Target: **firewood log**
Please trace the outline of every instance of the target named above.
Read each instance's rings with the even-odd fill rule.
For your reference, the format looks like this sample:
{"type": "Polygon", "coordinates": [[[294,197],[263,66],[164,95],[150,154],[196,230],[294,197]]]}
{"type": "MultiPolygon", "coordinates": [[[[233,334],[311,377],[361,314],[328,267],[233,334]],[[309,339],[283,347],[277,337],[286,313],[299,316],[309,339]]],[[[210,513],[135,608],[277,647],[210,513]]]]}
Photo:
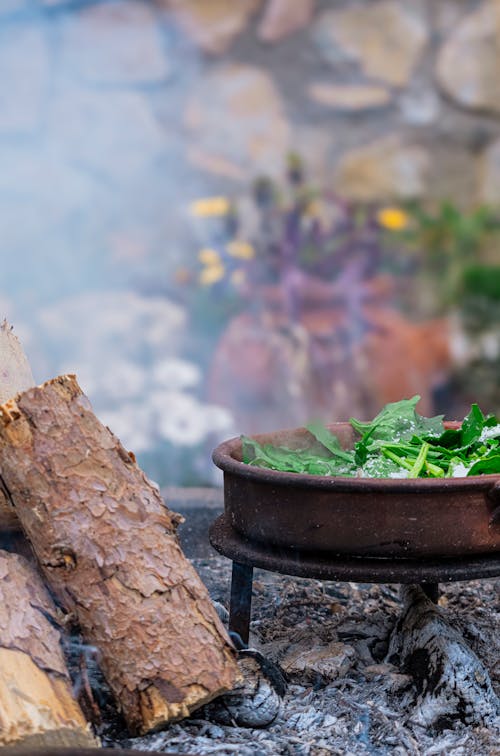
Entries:
{"type": "Polygon", "coordinates": [[[166,508],[157,489],[147,478],[110,430],[99,422],[73,376],[63,376],[26,391],[0,407],[0,468],[5,486],[51,590],[62,606],[76,617],[85,641],[100,649],[102,669],[132,733],[147,733],[183,716],[232,688],[240,676],[232,645],[201,580],[180,549],[176,531],[180,517],[166,508]]]}
{"type": "Polygon", "coordinates": [[[387,657],[387,661],[401,667],[414,677],[416,691],[408,693],[411,699],[405,703],[415,706],[411,718],[424,726],[442,728],[458,720],[469,725],[490,724],[499,713],[499,701],[493,689],[488,672],[461,635],[452,625],[441,610],[428,598],[419,586],[404,586],[402,590],[404,608],[391,636],[387,657]]]}
{"type": "MultiPolygon", "coordinates": [[[[35,383],[28,360],[18,339],[13,332],[11,327],[5,319],[0,325],[0,404],[2,404],[20,392],[35,385],[35,383]]],[[[0,531],[13,531],[20,530],[20,524],[10,503],[0,488],[0,531]]]]}
{"type": "Polygon", "coordinates": [[[20,555],[0,551],[0,746],[52,747],[59,746],[98,746],[72,693],[71,683],[60,646],[60,635],[54,624],[56,608],[34,567],[20,555]]]}

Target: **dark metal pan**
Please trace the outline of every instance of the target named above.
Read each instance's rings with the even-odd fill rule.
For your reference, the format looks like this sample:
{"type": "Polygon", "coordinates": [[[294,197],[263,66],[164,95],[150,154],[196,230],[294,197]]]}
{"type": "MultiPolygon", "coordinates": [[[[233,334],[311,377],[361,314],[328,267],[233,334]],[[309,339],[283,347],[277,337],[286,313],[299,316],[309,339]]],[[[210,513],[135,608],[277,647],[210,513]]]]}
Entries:
{"type": "MultiPolygon", "coordinates": [[[[218,445],[213,454],[214,463],[224,471],[224,501],[226,517],[234,530],[251,541],[312,552],[321,551],[339,555],[385,557],[445,557],[500,552],[500,475],[485,475],[446,479],[382,479],[327,477],[275,471],[251,466],[242,462],[240,438],[235,438],[218,445]]],[[[312,439],[305,427],[253,436],[260,442],[299,448],[312,439]]],[[[348,423],[338,423],[328,426],[339,438],[346,449],[353,444],[353,429],[348,423]]],[[[446,427],[458,427],[459,423],[447,423],[446,427]]]]}

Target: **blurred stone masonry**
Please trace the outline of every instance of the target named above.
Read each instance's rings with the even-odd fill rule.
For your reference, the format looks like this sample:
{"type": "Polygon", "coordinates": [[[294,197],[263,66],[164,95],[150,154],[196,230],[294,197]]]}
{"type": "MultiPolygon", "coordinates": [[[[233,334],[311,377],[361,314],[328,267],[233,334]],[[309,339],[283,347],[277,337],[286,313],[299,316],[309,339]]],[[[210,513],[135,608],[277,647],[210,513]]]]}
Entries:
{"type": "Polygon", "coordinates": [[[219,194],[245,198],[252,178],[264,172],[275,177],[283,174],[284,155],[292,149],[305,157],[312,183],[335,186],[342,194],[355,200],[384,202],[419,197],[450,198],[461,205],[500,201],[500,10],[493,0],[344,0],[335,4],[324,0],[240,0],[2,0],[0,11],[0,224],[4,280],[17,283],[0,291],[2,309],[23,341],[39,381],[68,368],[78,373],[98,412],[106,413],[125,443],[141,452],[158,433],[174,444],[179,436],[165,429],[169,408],[176,406],[185,449],[205,441],[209,445],[233,431],[226,411],[204,406],[204,375],[194,355],[184,356],[190,328],[184,302],[164,298],[174,269],[196,254],[187,208],[194,198],[219,194]],[[152,294],[163,301],[148,321],[156,341],[140,345],[145,332],[141,314],[152,294]],[[115,296],[134,299],[130,311],[110,314],[105,302],[115,296]],[[165,397],[165,380],[165,361],[173,360],[181,376],[165,397]],[[76,310],[79,327],[66,338],[61,335],[76,310]],[[109,318],[126,319],[130,327],[117,334],[109,318]],[[156,397],[145,409],[142,399],[149,381],[156,397]],[[207,437],[208,417],[215,431],[207,437]]]}

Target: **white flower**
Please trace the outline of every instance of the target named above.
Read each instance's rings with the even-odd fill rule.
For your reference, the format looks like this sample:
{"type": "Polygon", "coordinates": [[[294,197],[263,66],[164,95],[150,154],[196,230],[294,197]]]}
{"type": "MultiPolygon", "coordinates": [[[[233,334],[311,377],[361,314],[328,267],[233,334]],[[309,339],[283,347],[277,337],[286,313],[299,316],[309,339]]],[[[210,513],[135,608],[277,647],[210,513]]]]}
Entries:
{"type": "Polygon", "coordinates": [[[204,405],[203,410],[207,431],[207,433],[213,433],[218,434],[222,432],[227,433],[231,432],[234,422],[233,416],[230,411],[223,407],[215,405],[204,405]]]}
{"type": "Polygon", "coordinates": [[[151,398],[152,407],[157,415],[157,426],[159,434],[165,439],[175,444],[193,446],[202,442],[210,436],[229,430],[232,425],[232,416],[228,411],[215,405],[204,405],[188,394],[173,391],[171,392],[155,392],[151,398]]]}
{"type": "Polygon", "coordinates": [[[147,373],[145,368],[129,360],[117,360],[107,364],[107,369],[102,370],[96,378],[97,391],[101,394],[111,399],[119,401],[139,397],[143,394],[145,386],[147,373]]]}
{"type": "Polygon", "coordinates": [[[78,381],[82,388],[92,399],[96,399],[100,405],[109,404],[109,400],[116,402],[138,398],[144,395],[147,377],[147,370],[139,364],[130,360],[117,358],[106,361],[100,361],[95,363],[81,362],[67,363],[61,372],[76,373],[78,381]]]}
{"type": "Polygon", "coordinates": [[[181,359],[173,358],[163,360],[155,364],[152,369],[152,380],[158,387],[173,391],[181,389],[191,388],[199,384],[201,377],[201,371],[195,364],[181,359]]]}
{"type": "Polygon", "coordinates": [[[205,421],[198,402],[191,396],[178,392],[165,392],[161,395],[156,394],[154,398],[155,407],[158,412],[157,425],[158,431],[163,438],[175,444],[192,446],[200,443],[204,440],[206,433],[205,421]]]}
{"type": "Polygon", "coordinates": [[[58,302],[39,311],[38,318],[58,349],[66,352],[66,359],[76,356],[89,362],[96,362],[112,353],[125,357],[142,351],[146,346],[154,352],[161,349],[163,353],[172,353],[178,346],[186,320],[186,314],[183,308],[164,298],[147,298],[132,291],[91,291],[58,302]]]}

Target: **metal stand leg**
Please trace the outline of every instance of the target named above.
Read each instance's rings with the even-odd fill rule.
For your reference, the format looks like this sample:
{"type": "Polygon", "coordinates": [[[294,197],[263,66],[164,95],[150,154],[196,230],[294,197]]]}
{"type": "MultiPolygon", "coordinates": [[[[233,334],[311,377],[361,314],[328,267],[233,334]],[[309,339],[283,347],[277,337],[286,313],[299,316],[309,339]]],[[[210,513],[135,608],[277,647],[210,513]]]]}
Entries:
{"type": "Polygon", "coordinates": [[[233,561],[229,616],[229,630],[238,634],[245,645],[248,645],[249,635],[249,629],[251,614],[252,586],[253,582],[253,567],[241,564],[233,561]]]}
{"type": "Polygon", "coordinates": [[[420,585],[425,594],[437,605],[440,593],[439,588],[439,583],[424,583],[420,585]]]}

